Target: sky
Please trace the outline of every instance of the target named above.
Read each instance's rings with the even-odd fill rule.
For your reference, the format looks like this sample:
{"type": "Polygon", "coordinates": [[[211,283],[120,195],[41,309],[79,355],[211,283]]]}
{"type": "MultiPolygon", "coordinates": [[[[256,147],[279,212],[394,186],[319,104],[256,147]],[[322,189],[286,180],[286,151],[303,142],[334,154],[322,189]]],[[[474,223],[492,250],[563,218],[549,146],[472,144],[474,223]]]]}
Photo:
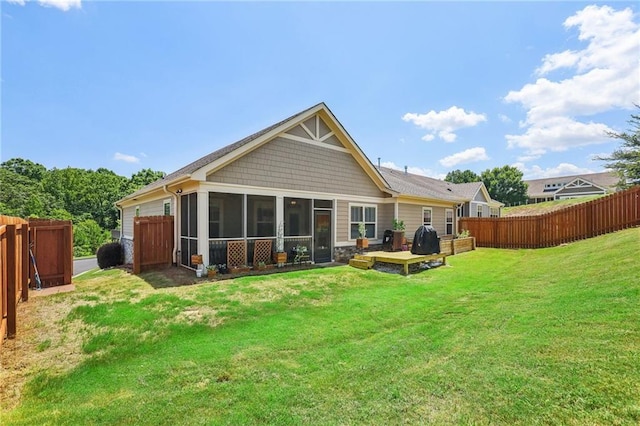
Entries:
{"type": "Polygon", "coordinates": [[[640,14],[638,2],[265,2],[159,1],[1,0],[0,98],[1,118],[0,161],[18,157],[53,167],[107,168],[125,177],[146,168],[170,173],[207,154],[323,101],[372,162],[440,179],[454,169],[481,171],[506,165],[518,167],[526,180],[604,171],[604,162],[596,158],[609,154],[621,144],[606,133],[629,131],[628,121],[640,103],[640,14]]]}

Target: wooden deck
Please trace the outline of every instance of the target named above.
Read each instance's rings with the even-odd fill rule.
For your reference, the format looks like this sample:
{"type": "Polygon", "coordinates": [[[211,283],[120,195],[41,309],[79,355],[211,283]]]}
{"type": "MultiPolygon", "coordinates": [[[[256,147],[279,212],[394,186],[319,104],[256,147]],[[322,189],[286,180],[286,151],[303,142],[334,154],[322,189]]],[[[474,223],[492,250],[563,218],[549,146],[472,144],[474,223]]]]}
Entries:
{"type": "Polygon", "coordinates": [[[376,262],[381,262],[404,265],[404,274],[408,276],[409,270],[409,265],[415,263],[426,262],[431,260],[442,259],[443,264],[446,264],[446,254],[415,255],[408,251],[387,252],[381,251],[374,251],[355,256],[355,259],[366,261],[372,265],[376,262]]]}

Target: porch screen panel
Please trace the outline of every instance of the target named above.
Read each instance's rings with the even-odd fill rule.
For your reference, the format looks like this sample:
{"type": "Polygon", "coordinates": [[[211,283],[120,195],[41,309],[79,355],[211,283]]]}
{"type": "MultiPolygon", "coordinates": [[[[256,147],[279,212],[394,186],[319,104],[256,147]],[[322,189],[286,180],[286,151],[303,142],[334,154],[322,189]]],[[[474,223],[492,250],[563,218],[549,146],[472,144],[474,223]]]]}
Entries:
{"type": "Polygon", "coordinates": [[[285,236],[306,236],[311,235],[311,206],[312,204],[310,199],[293,198],[285,197],[284,200],[285,236]]]}
{"type": "Polygon", "coordinates": [[[240,194],[217,193],[209,192],[209,238],[243,238],[244,211],[243,204],[244,196],[240,194]]]}
{"type": "Polygon", "coordinates": [[[247,227],[248,237],[275,237],[275,211],[276,201],[275,197],[248,195],[247,198],[247,227]]]}
{"type": "Polygon", "coordinates": [[[197,254],[197,194],[195,193],[180,196],[181,219],[180,232],[180,247],[181,253],[180,260],[182,265],[189,266],[196,266],[191,264],[191,254],[197,254]]]}

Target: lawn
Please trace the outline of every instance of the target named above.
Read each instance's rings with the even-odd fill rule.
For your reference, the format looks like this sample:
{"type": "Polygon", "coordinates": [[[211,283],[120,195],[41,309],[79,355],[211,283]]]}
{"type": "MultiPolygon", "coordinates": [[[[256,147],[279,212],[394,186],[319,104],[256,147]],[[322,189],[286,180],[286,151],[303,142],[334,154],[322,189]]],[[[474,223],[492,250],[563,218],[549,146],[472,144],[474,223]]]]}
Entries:
{"type": "Polygon", "coordinates": [[[561,209],[573,206],[573,205],[588,202],[602,197],[602,195],[594,195],[590,196],[544,202],[533,204],[523,205],[519,206],[505,207],[502,210],[502,217],[523,216],[539,215],[552,212],[561,209]]]}
{"type": "Polygon", "coordinates": [[[76,281],[77,291],[33,300],[42,330],[30,343],[42,362],[31,370],[17,407],[3,407],[0,424],[425,424],[638,424],[640,420],[640,275],[638,228],[554,248],[534,250],[481,249],[447,258],[449,265],[406,277],[351,268],[346,266],[220,281],[190,286],[154,288],[149,283],[158,280],[154,275],[135,277],[118,270],[89,272],[76,281]]]}

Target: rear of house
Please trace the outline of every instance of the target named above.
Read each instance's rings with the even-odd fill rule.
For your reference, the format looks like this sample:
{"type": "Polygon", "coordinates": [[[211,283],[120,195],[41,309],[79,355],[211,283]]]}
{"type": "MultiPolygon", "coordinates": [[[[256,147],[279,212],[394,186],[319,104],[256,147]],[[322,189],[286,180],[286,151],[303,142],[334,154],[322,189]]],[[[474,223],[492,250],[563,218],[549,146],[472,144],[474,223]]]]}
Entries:
{"type": "Polygon", "coordinates": [[[226,264],[229,244],[237,240],[245,250],[245,264],[252,265],[256,240],[270,240],[273,252],[277,248],[281,235],[285,252],[292,257],[297,246],[306,246],[311,260],[318,263],[348,260],[354,250],[360,223],[364,223],[369,244],[381,244],[385,230],[392,229],[393,219],[405,220],[408,237],[419,225],[433,225],[440,234],[453,236],[456,231],[456,208],[466,200],[445,188],[429,188],[434,182],[388,169],[374,167],[325,104],[320,103],[235,143],[224,147],[116,202],[122,213],[122,240],[128,262],[132,260],[133,216],[173,215],[176,240],[173,256],[177,264],[191,268],[192,254],[202,255],[204,264],[226,264]]]}

